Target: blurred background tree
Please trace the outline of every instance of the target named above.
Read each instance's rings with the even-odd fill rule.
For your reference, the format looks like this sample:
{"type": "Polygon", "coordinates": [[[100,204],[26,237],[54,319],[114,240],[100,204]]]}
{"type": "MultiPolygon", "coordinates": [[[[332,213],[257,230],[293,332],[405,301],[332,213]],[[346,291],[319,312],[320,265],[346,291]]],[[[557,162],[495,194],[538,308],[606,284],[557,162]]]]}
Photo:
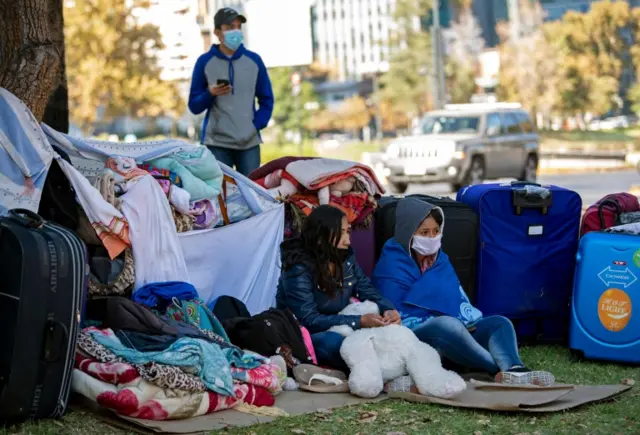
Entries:
{"type": "Polygon", "coordinates": [[[381,99],[393,105],[394,109],[404,112],[410,118],[420,115],[430,108],[431,100],[431,89],[428,77],[431,66],[431,39],[427,29],[423,28],[420,18],[424,16],[430,9],[432,4],[431,0],[397,0],[395,8],[394,17],[396,28],[389,41],[390,56],[389,63],[389,71],[382,75],[380,79],[381,91],[381,99]]]}
{"type": "Polygon", "coordinates": [[[150,24],[140,25],[132,12],[133,6],[145,4],[122,0],[76,0],[65,4],[66,51],[71,120],[86,132],[98,118],[100,112],[107,119],[123,116],[137,117],[166,115],[179,116],[184,111],[185,103],[175,83],[161,80],[156,54],[163,46],[158,28],[150,24]]]}

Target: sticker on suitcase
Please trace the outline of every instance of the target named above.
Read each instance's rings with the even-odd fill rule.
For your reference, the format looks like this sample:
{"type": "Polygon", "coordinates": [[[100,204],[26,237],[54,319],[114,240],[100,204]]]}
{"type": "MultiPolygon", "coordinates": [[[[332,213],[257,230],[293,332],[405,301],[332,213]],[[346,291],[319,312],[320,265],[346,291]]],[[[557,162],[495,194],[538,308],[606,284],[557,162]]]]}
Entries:
{"type": "Polygon", "coordinates": [[[613,268],[609,266],[602,270],[598,275],[599,279],[606,285],[604,286],[610,287],[615,284],[623,286],[626,288],[633,284],[637,281],[637,278],[629,268],[619,269],[613,268]]]}
{"type": "Polygon", "coordinates": [[[603,326],[608,330],[614,332],[618,332],[624,329],[628,324],[630,320],[632,311],[632,305],[630,297],[625,291],[614,288],[610,288],[601,295],[598,304],[598,316],[603,326]]]}
{"type": "Polygon", "coordinates": [[[637,249],[633,256],[633,263],[634,263],[636,267],[640,268],[640,249],[637,249]]]}

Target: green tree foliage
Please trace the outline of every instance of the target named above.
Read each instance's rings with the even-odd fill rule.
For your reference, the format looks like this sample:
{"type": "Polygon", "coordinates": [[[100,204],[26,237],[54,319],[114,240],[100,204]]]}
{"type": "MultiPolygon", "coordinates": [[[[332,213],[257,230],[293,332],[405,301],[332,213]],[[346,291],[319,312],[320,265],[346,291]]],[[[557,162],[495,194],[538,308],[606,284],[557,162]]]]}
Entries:
{"type": "MultiPolygon", "coordinates": [[[[592,4],[588,13],[568,12],[561,21],[543,24],[542,10],[538,4],[524,0],[521,4],[521,12],[523,19],[523,33],[517,38],[508,33],[508,26],[502,25],[500,31],[501,39],[500,97],[505,100],[520,102],[531,111],[548,115],[552,113],[576,117],[580,121],[587,112],[602,114],[618,108],[619,95],[625,76],[635,71],[637,78],[640,68],[640,8],[632,9],[627,2],[606,0],[592,4]]],[[[632,102],[640,101],[640,91],[634,86],[626,96],[632,102]]]]}
{"type": "Polygon", "coordinates": [[[450,98],[452,103],[468,103],[476,88],[475,81],[476,72],[479,66],[479,57],[484,49],[484,40],[482,36],[482,30],[470,7],[466,6],[463,10],[459,12],[457,20],[451,24],[451,28],[454,38],[450,45],[445,70],[450,98]]]}
{"type": "Polygon", "coordinates": [[[317,101],[317,97],[314,91],[313,84],[304,80],[301,84],[300,93],[297,99],[293,94],[291,79],[294,69],[290,67],[279,67],[268,70],[271,81],[275,102],[272,118],[280,130],[281,139],[285,131],[292,130],[297,130],[299,123],[304,127],[309,124],[308,121],[314,112],[309,110],[305,109],[305,104],[317,101]]]}
{"type": "Polygon", "coordinates": [[[539,3],[522,0],[520,4],[521,20],[520,35],[511,35],[511,29],[507,23],[500,23],[497,29],[501,39],[500,52],[501,61],[499,77],[499,86],[498,93],[501,100],[519,102],[533,114],[539,113],[550,115],[557,108],[561,91],[559,87],[560,70],[561,66],[559,60],[560,53],[557,48],[552,42],[556,23],[544,24],[545,13],[539,3]]]}
{"type": "MultiPolygon", "coordinates": [[[[632,87],[629,92],[628,97],[629,100],[632,104],[631,109],[636,113],[640,113],[640,83],[638,83],[632,87]]],[[[639,70],[636,74],[640,73],[640,71],[639,70]]]]}
{"type": "Polygon", "coordinates": [[[96,119],[99,107],[104,108],[104,115],[107,119],[119,116],[139,116],[178,115],[184,110],[184,102],[175,83],[161,81],[156,54],[163,46],[158,28],[149,24],[141,25],[132,13],[134,6],[145,6],[145,2],[128,2],[124,0],[77,0],[65,3],[65,19],[66,53],[71,119],[86,131],[96,119]]]}
{"type": "Polygon", "coordinates": [[[431,8],[432,0],[397,0],[393,17],[396,24],[396,29],[390,38],[389,45],[391,53],[389,64],[389,71],[380,78],[382,100],[391,103],[396,111],[401,111],[415,117],[427,110],[431,103],[431,89],[428,76],[431,66],[431,48],[429,32],[420,26],[420,18],[426,15],[431,8]]]}
{"type": "Polygon", "coordinates": [[[631,9],[626,1],[606,1],[593,3],[589,13],[568,12],[564,17],[560,26],[556,27],[553,37],[561,54],[561,62],[563,75],[561,83],[564,112],[591,112],[601,114],[615,108],[622,78],[625,71],[633,71],[635,65],[640,65],[640,58],[637,45],[633,46],[633,41],[640,41],[640,9],[631,9]]]}

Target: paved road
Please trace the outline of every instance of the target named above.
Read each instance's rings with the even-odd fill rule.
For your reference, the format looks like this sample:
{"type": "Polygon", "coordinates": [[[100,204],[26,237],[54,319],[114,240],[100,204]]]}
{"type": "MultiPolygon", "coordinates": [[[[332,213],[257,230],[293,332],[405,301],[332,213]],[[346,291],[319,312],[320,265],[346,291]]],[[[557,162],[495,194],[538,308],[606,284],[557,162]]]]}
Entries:
{"type": "MultiPolygon", "coordinates": [[[[595,173],[572,174],[540,177],[539,182],[543,184],[553,184],[577,191],[581,196],[585,207],[595,202],[608,193],[625,192],[629,190],[632,185],[640,185],[640,175],[637,171],[630,170],[630,171],[595,173]]],[[[451,193],[446,184],[434,184],[425,186],[415,185],[410,186],[406,194],[424,194],[455,197],[455,193],[451,193]]]]}

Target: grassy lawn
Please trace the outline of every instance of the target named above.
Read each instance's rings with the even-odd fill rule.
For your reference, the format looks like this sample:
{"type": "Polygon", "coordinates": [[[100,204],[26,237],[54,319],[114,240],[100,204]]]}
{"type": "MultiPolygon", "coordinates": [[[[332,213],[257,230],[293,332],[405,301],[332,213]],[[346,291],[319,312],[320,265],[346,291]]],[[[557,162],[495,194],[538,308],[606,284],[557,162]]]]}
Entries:
{"type": "MultiPolygon", "coordinates": [[[[290,418],[283,418],[268,424],[239,429],[227,429],[221,433],[238,435],[333,434],[383,434],[443,434],[486,435],[491,434],[510,435],[577,434],[595,434],[612,435],[640,433],[640,391],[636,385],[632,390],[610,402],[594,405],[588,405],[573,411],[546,415],[524,414],[508,414],[457,409],[433,405],[415,404],[394,400],[389,400],[376,404],[351,407],[290,418]]],[[[611,364],[588,362],[575,362],[570,359],[568,350],[560,347],[540,346],[522,349],[523,360],[532,367],[549,369],[554,372],[559,382],[582,384],[617,384],[623,379],[633,379],[636,383],[640,382],[640,368],[611,364]]],[[[85,435],[108,435],[129,433],[104,424],[87,413],[71,412],[62,420],[27,424],[5,431],[0,430],[0,434],[85,435]]]]}
{"type": "Polygon", "coordinates": [[[381,145],[377,143],[356,142],[345,144],[335,149],[320,150],[315,147],[313,142],[305,142],[302,147],[302,153],[300,146],[289,143],[281,145],[269,144],[263,144],[261,147],[261,160],[263,164],[278,158],[288,156],[309,156],[316,157],[321,155],[326,158],[333,158],[346,160],[359,161],[364,152],[376,152],[380,151],[381,145]]]}
{"type": "Polygon", "coordinates": [[[544,138],[554,139],[568,141],[597,142],[623,142],[636,140],[640,134],[640,130],[636,129],[627,129],[625,130],[599,131],[562,131],[558,132],[546,131],[541,133],[544,138]]]}

